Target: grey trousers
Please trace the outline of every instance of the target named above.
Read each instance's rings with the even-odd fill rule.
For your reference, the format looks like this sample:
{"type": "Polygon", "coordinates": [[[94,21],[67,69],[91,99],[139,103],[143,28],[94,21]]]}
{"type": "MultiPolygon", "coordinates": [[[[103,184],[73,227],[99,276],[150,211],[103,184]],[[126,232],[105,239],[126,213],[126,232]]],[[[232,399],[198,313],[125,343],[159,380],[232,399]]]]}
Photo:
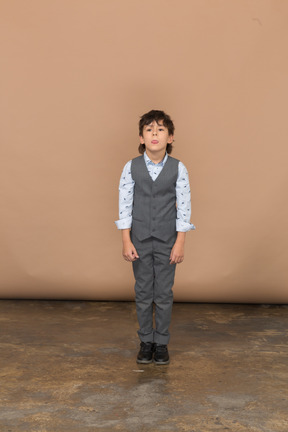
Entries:
{"type": "Polygon", "coordinates": [[[171,319],[173,300],[173,293],[172,289],[174,282],[175,271],[176,265],[169,262],[171,250],[176,240],[177,232],[166,242],[162,241],[152,237],[143,241],[139,241],[131,231],[131,239],[138,253],[139,257],[133,264],[133,268],[135,280],[135,298],[137,315],[139,326],[138,334],[141,341],[146,342],[152,342],[160,344],[168,344],[170,338],[169,327],[171,319]],[[153,305],[155,305],[155,329],[153,325],[153,305]]]}

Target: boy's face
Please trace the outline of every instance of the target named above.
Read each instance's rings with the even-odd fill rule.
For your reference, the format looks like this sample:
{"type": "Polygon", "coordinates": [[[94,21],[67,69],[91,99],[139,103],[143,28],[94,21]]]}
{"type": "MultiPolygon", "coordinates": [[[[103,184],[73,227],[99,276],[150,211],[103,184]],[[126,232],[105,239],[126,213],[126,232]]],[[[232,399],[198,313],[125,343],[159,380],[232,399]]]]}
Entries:
{"type": "Polygon", "coordinates": [[[144,125],[142,136],[140,136],[140,143],[145,145],[147,151],[153,153],[165,152],[168,143],[173,143],[173,135],[169,135],[168,128],[163,125],[163,121],[161,119],[158,124],[155,120],[148,125],[144,125]]]}

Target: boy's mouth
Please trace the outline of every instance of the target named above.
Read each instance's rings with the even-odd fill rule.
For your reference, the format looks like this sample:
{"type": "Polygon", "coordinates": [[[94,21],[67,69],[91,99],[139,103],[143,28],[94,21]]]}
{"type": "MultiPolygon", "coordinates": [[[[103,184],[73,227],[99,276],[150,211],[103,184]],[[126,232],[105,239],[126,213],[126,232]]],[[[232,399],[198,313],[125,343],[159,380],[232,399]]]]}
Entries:
{"type": "Polygon", "coordinates": [[[152,140],[151,142],[152,144],[156,144],[160,141],[156,140],[152,140]]]}

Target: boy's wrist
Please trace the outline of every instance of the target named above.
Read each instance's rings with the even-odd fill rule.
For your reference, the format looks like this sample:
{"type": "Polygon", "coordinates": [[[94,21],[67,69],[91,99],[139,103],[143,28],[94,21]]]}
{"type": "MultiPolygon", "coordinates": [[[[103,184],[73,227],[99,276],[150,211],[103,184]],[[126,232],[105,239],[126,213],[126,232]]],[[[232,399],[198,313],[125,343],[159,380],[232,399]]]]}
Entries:
{"type": "Polygon", "coordinates": [[[124,246],[125,245],[128,245],[132,243],[133,242],[129,239],[125,239],[124,241],[124,238],[122,242],[124,246]]]}
{"type": "Polygon", "coordinates": [[[130,229],[123,229],[122,232],[122,240],[123,244],[130,243],[131,243],[130,233],[130,229]]]}
{"type": "Polygon", "coordinates": [[[184,244],[185,242],[186,232],[182,232],[178,231],[177,234],[176,242],[179,243],[180,243],[184,244]]]}

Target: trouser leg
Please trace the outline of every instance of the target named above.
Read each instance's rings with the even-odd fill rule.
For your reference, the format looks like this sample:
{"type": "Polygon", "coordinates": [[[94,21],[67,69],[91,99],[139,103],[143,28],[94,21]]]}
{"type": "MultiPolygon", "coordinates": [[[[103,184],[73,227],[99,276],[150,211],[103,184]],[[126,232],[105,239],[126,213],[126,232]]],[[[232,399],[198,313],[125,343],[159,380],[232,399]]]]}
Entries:
{"type": "Polygon", "coordinates": [[[133,262],[133,270],[135,278],[135,295],[136,309],[139,326],[138,334],[141,341],[144,342],[154,342],[153,319],[153,299],[154,277],[154,272],[152,248],[152,239],[148,239],[140,242],[132,236],[132,241],[140,258],[133,262]]]}
{"type": "Polygon", "coordinates": [[[153,239],[153,246],[154,268],[155,275],[154,284],[155,321],[156,329],[154,335],[154,342],[161,344],[168,344],[170,337],[169,328],[171,320],[173,301],[173,293],[172,289],[174,282],[176,264],[170,264],[169,257],[170,259],[171,250],[177,237],[174,234],[168,242],[163,242],[157,239],[153,239]]]}

